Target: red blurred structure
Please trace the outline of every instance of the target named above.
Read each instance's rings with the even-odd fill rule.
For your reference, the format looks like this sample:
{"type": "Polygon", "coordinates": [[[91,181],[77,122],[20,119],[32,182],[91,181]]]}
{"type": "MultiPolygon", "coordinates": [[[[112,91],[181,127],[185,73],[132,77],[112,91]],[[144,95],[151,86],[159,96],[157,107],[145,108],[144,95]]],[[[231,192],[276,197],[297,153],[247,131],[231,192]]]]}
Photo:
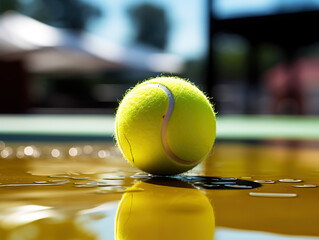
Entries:
{"type": "MultiPolygon", "coordinates": [[[[317,62],[299,61],[298,51],[304,47],[319,42],[319,31],[314,30],[314,24],[319,22],[319,10],[313,10],[307,11],[276,13],[267,15],[219,19],[214,16],[210,9],[210,44],[213,44],[215,36],[221,33],[232,34],[243,37],[248,43],[249,47],[247,69],[246,68],[247,75],[245,84],[247,88],[245,95],[245,113],[249,114],[258,112],[259,107],[256,100],[258,97],[258,89],[261,83],[263,73],[259,70],[259,63],[258,48],[263,44],[271,44],[278,47],[282,52],[284,56],[284,62],[269,72],[265,78],[273,98],[271,109],[272,113],[289,114],[301,114],[305,113],[305,97],[302,90],[306,84],[304,81],[308,81],[306,75],[314,74],[314,69],[318,69],[319,66],[317,62]]],[[[221,81],[217,76],[216,59],[212,51],[213,47],[211,45],[210,52],[210,62],[208,66],[207,89],[210,95],[214,95],[213,91],[221,81]]],[[[214,99],[217,111],[219,106],[218,99],[214,99]]]]}
{"type": "MultiPolygon", "coordinates": [[[[274,113],[281,113],[283,112],[295,114],[305,114],[311,110],[306,107],[314,104],[307,104],[307,93],[311,93],[312,90],[319,89],[319,59],[304,58],[289,64],[281,63],[270,69],[263,77],[263,81],[267,87],[269,92],[271,95],[271,111],[274,113]]],[[[319,103],[315,105],[318,106],[319,103]]]]}

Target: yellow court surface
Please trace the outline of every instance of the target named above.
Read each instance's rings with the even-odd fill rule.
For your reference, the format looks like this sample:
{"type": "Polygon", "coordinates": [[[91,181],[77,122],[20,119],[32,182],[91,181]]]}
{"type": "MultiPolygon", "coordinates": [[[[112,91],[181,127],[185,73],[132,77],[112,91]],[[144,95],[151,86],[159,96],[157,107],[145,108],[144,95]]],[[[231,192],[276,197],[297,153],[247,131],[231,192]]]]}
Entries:
{"type": "Polygon", "coordinates": [[[27,140],[24,132],[25,139],[19,141],[5,140],[0,142],[0,194],[0,239],[8,240],[19,239],[178,239],[213,239],[217,240],[240,239],[319,239],[318,221],[319,171],[319,142],[315,139],[306,137],[274,139],[263,137],[259,139],[243,135],[241,139],[231,140],[225,132],[217,137],[214,148],[210,156],[193,170],[174,177],[155,177],[134,168],[122,157],[119,150],[111,140],[100,141],[101,139],[85,141],[54,139],[46,142],[43,138],[27,140]]]}

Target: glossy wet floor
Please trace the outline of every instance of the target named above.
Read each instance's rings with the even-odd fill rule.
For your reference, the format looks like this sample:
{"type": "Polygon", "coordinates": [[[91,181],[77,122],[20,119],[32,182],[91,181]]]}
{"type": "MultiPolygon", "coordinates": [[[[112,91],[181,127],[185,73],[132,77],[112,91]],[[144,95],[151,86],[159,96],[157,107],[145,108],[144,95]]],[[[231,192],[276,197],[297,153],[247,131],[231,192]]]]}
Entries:
{"type": "Polygon", "coordinates": [[[315,144],[300,143],[296,145],[270,142],[261,144],[245,144],[223,143],[217,144],[210,158],[190,172],[173,178],[158,178],[134,169],[124,161],[116,148],[111,143],[90,145],[86,144],[69,145],[55,144],[1,144],[0,154],[1,158],[0,173],[0,239],[23,239],[141,239],[140,232],[152,239],[212,239],[215,232],[215,240],[226,240],[232,234],[247,239],[282,239],[302,239],[306,236],[319,237],[319,230],[317,225],[319,221],[318,206],[319,163],[317,159],[319,154],[315,144]]]}

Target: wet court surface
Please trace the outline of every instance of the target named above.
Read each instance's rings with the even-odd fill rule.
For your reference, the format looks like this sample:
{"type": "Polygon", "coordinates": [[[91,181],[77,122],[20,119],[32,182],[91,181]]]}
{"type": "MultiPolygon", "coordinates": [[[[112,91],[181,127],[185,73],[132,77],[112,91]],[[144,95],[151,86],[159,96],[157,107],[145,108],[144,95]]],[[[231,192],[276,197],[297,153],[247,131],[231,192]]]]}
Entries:
{"type": "Polygon", "coordinates": [[[241,239],[319,239],[319,207],[318,203],[319,195],[319,151],[317,142],[278,142],[268,141],[261,143],[247,144],[241,143],[217,142],[211,156],[192,171],[171,178],[155,177],[131,167],[121,156],[119,151],[112,143],[88,144],[36,143],[32,144],[0,142],[0,239],[6,240],[35,239],[210,239],[220,240],[241,239]]]}

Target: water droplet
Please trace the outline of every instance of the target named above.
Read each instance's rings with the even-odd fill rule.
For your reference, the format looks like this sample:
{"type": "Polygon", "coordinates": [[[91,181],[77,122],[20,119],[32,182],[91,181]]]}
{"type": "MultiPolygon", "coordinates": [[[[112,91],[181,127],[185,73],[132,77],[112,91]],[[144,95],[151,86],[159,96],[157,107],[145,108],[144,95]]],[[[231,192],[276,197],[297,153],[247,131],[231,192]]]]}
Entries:
{"type": "Polygon", "coordinates": [[[300,185],[292,185],[292,187],[299,188],[316,188],[317,186],[318,185],[308,184],[304,184],[300,185]]]}
{"type": "Polygon", "coordinates": [[[253,181],[259,183],[264,184],[273,184],[276,182],[273,180],[255,180],[253,181]]]}
{"type": "Polygon", "coordinates": [[[262,186],[258,183],[250,181],[234,178],[208,177],[210,176],[178,176],[174,178],[176,178],[186,182],[188,182],[200,188],[209,189],[246,189],[259,187],[262,186]]]}
{"type": "Polygon", "coordinates": [[[5,147],[1,152],[0,156],[3,158],[7,158],[11,156],[13,152],[13,149],[10,147],[5,147]]]}
{"type": "Polygon", "coordinates": [[[72,184],[77,185],[94,185],[95,183],[95,185],[98,183],[94,182],[84,182],[80,181],[82,182],[75,182],[72,184]]]}
{"type": "Polygon", "coordinates": [[[86,154],[91,154],[93,151],[93,147],[90,145],[85,145],[83,148],[83,153],[86,154]]]}
{"type": "Polygon", "coordinates": [[[110,152],[105,150],[102,150],[98,151],[98,157],[101,158],[106,158],[110,157],[110,152]]]}
{"type": "Polygon", "coordinates": [[[184,176],[187,177],[185,176],[190,177],[197,177],[199,173],[196,173],[196,171],[192,170],[189,171],[184,173],[180,176],[184,176]]]}
{"type": "Polygon", "coordinates": [[[55,148],[51,150],[51,156],[55,158],[59,158],[61,155],[61,154],[60,150],[59,150],[55,148]]]}
{"type": "Polygon", "coordinates": [[[131,177],[131,178],[138,179],[147,179],[152,178],[152,175],[151,174],[141,173],[137,173],[132,176],[131,177]]]}
{"type": "Polygon", "coordinates": [[[230,178],[223,177],[219,179],[223,180],[227,180],[225,181],[232,180],[237,180],[237,178],[233,178],[229,177],[230,178]]]}
{"type": "Polygon", "coordinates": [[[253,188],[253,186],[245,185],[227,185],[227,184],[223,186],[231,188],[244,189],[249,189],[253,188]]]}
{"type": "Polygon", "coordinates": [[[50,178],[70,178],[70,176],[57,175],[55,176],[47,176],[50,178]]]}
{"type": "Polygon", "coordinates": [[[54,183],[68,183],[71,181],[67,180],[50,180],[47,182],[54,183]]]}
{"type": "Polygon", "coordinates": [[[202,187],[208,189],[219,189],[225,186],[214,184],[203,184],[203,183],[199,185],[202,187]]]}
{"type": "Polygon", "coordinates": [[[8,184],[0,185],[0,187],[17,187],[34,186],[53,186],[62,185],[67,183],[70,181],[62,181],[58,182],[44,183],[39,184],[37,183],[22,183],[8,184]]]}
{"type": "Polygon", "coordinates": [[[199,182],[193,182],[193,184],[198,185],[202,184],[204,183],[197,181],[199,182]]]}
{"type": "MultiPolygon", "coordinates": [[[[192,183],[197,182],[197,181],[200,182],[211,183],[213,181],[222,181],[220,177],[216,177],[200,176],[179,176],[175,178],[192,183]]],[[[229,180],[228,182],[230,182],[229,180]]]]}
{"type": "Polygon", "coordinates": [[[279,179],[279,182],[290,183],[296,183],[301,182],[304,180],[296,179],[279,179]]]}
{"type": "Polygon", "coordinates": [[[71,148],[70,148],[68,152],[71,157],[74,157],[78,155],[78,151],[77,148],[73,147],[71,148]]]}
{"type": "Polygon", "coordinates": [[[32,156],[34,153],[34,148],[32,146],[29,146],[25,147],[23,151],[26,156],[32,156]]]}
{"type": "Polygon", "coordinates": [[[48,182],[46,181],[35,181],[34,183],[39,184],[43,184],[48,182]]]}
{"type": "Polygon", "coordinates": [[[104,177],[101,179],[110,180],[124,180],[125,178],[125,176],[121,175],[116,176],[118,175],[113,175],[115,176],[110,176],[106,177],[102,176],[104,177]]]}
{"type": "Polygon", "coordinates": [[[89,177],[71,177],[71,179],[78,180],[87,180],[91,178],[89,177]]]}
{"type": "Polygon", "coordinates": [[[259,197],[271,197],[284,198],[288,198],[297,197],[297,194],[293,193],[270,193],[254,192],[250,192],[249,194],[250,196],[259,197]]]}

